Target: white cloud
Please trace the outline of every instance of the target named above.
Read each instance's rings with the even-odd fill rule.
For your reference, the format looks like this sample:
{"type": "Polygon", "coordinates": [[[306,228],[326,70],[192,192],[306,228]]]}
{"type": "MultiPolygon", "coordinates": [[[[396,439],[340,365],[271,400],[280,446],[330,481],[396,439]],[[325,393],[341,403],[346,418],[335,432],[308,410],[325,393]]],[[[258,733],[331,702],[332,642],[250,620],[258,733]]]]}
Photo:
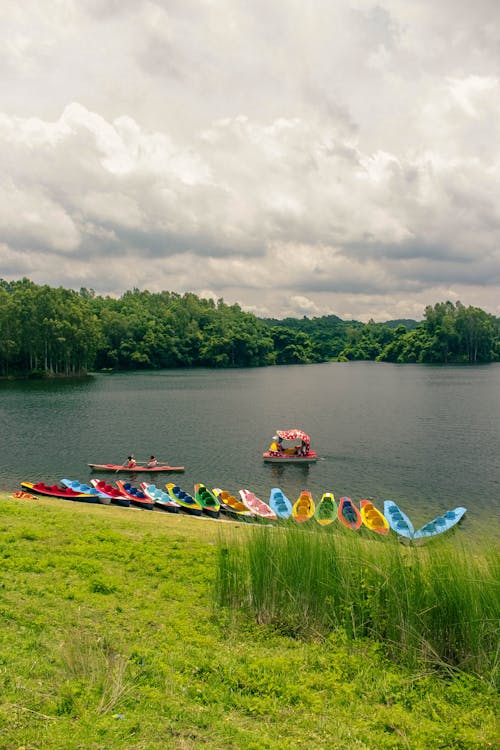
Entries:
{"type": "Polygon", "coordinates": [[[341,313],[344,317],[420,317],[415,311],[448,295],[498,312],[500,253],[500,144],[499,30],[494,0],[480,0],[473,4],[444,0],[436,6],[399,0],[321,0],[313,6],[282,0],[273,3],[206,0],[116,2],[112,0],[61,0],[48,6],[29,0],[21,5],[9,1],[4,12],[4,44],[0,46],[0,71],[6,73],[0,116],[0,155],[3,171],[0,212],[0,276],[30,275],[34,281],[120,293],[132,286],[195,292],[238,302],[265,315],[341,313]]]}

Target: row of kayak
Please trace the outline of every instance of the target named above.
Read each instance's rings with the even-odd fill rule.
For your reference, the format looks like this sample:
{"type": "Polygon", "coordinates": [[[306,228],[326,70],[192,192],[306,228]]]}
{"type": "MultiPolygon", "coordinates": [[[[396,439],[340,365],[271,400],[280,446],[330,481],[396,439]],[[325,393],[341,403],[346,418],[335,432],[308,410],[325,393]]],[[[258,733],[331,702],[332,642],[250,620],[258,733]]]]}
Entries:
{"type": "Polygon", "coordinates": [[[369,499],[361,500],[358,507],[348,496],[341,497],[338,504],[332,492],[325,492],[316,504],[310,491],[303,490],[296,501],[292,503],[280,488],[272,488],[267,504],[248,489],[240,489],[239,498],[220,488],[209,489],[203,483],[195,484],[193,494],[187,493],[174,483],[167,483],[164,490],[151,483],[143,482],[137,488],[129,482],[117,480],[115,486],[103,480],[92,479],[90,484],[83,484],[77,480],[61,479],[61,485],[48,485],[41,483],[22,482],[23,492],[85,502],[93,502],[126,506],[133,505],[150,511],[156,507],[171,513],[185,512],[191,515],[218,518],[221,513],[238,520],[259,520],[273,521],[291,519],[299,523],[314,521],[323,526],[329,526],[337,520],[344,526],[353,530],[359,530],[362,525],[379,534],[386,535],[391,529],[402,537],[409,539],[421,539],[442,533],[457,524],[466,512],[466,508],[460,507],[448,511],[416,530],[410,520],[392,500],[385,500],[383,514],[369,499]]]}

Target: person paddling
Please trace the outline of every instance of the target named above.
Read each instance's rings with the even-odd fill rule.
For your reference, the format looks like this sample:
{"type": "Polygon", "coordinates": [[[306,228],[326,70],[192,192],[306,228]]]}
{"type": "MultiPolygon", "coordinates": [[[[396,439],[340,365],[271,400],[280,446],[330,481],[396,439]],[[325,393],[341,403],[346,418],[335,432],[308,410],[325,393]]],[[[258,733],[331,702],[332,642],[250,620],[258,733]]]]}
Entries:
{"type": "Polygon", "coordinates": [[[147,468],[154,468],[158,465],[158,461],[156,457],[152,455],[146,465],[147,468]]]}
{"type": "Polygon", "coordinates": [[[126,463],[127,468],[134,468],[136,465],[136,461],[134,456],[133,455],[129,455],[126,463]]]}

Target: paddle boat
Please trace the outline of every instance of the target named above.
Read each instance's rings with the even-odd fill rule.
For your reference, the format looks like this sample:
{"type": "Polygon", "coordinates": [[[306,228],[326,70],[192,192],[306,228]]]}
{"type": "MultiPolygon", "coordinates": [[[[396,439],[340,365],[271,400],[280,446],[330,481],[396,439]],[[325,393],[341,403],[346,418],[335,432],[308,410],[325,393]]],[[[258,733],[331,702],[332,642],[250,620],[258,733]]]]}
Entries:
{"type": "Polygon", "coordinates": [[[103,480],[91,479],[91,485],[101,493],[108,496],[112,504],[122,507],[129,507],[131,503],[129,498],[122,494],[120,490],[103,480]]]}
{"type": "Polygon", "coordinates": [[[171,497],[169,493],[157,487],[153,484],[144,482],[140,484],[140,488],[149,499],[152,500],[155,506],[170,513],[178,513],[180,510],[180,506],[178,502],[171,497]]]}
{"type": "Polygon", "coordinates": [[[181,489],[179,486],[172,483],[167,483],[166,488],[171,497],[179,503],[181,510],[191,515],[200,516],[202,515],[202,507],[195,498],[181,489]]]}
{"type": "Polygon", "coordinates": [[[367,499],[360,500],[360,512],[363,524],[371,530],[377,533],[385,535],[389,532],[390,527],[388,522],[384,515],[375,507],[371,501],[367,499]]]}
{"type": "Polygon", "coordinates": [[[286,519],[290,517],[292,513],[292,503],[283,493],[278,487],[273,487],[270,492],[269,506],[274,512],[278,518],[286,519]]]}
{"type": "Polygon", "coordinates": [[[392,500],[384,500],[384,515],[388,522],[391,529],[401,536],[408,539],[412,539],[414,535],[414,526],[410,520],[392,500]]]}
{"type": "Polygon", "coordinates": [[[285,463],[312,463],[317,461],[317,455],[315,451],[310,448],[310,436],[298,428],[289,430],[277,430],[267,451],[263,453],[263,460],[267,462],[285,463]]]}
{"type": "Polygon", "coordinates": [[[107,495],[101,492],[96,488],[90,485],[82,483],[77,480],[71,480],[64,477],[61,481],[62,486],[68,487],[78,493],[95,495],[101,504],[108,505],[111,503],[111,498],[107,495]]]}
{"type": "Polygon", "coordinates": [[[415,532],[412,539],[422,539],[438,535],[448,530],[457,524],[462,518],[466,512],[466,507],[458,507],[448,511],[443,515],[438,516],[433,520],[426,524],[415,532]]]}
{"type": "Polygon", "coordinates": [[[315,510],[315,505],[310,491],[302,491],[293,506],[292,511],[292,517],[296,521],[300,523],[308,521],[314,516],[315,510]]]}
{"type": "Polygon", "coordinates": [[[220,503],[216,496],[202,483],[197,483],[194,487],[194,496],[196,500],[201,506],[204,514],[212,518],[218,518],[220,513],[220,503]]]}
{"type": "Polygon", "coordinates": [[[84,493],[78,492],[68,487],[57,485],[48,485],[43,482],[34,483],[25,481],[21,483],[21,486],[25,492],[29,492],[45,496],[63,499],[75,500],[80,502],[99,503],[99,498],[94,494],[84,493]]]}
{"type": "Polygon", "coordinates": [[[320,501],[316,507],[314,515],[315,520],[321,525],[324,526],[332,524],[337,517],[337,507],[334,495],[330,492],[325,492],[322,496],[320,501]]]}
{"type": "Polygon", "coordinates": [[[243,504],[256,516],[262,519],[269,520],[277,520],[277,516],[270,506],[255,495],[254,493],[247,489],[241,489],[239,492],[243,504]]]}
{"type": "Polygon", "coordinates": [[[133,486],[130,482],[125,482],[121,480],[117,480],[116,484],[121,493],[130,499],[131,503],[137,507],[147,510],[154,510],[154,504],[152,500],[146,496],[142,490],[133,486]]]}
{"type": "Polygon", "coordinates": [[[212,491],[220,503],[220,512],[233,518],[239,520],[246,521],[252,518],[253,514],[242,502],[225,490],[218,488],[213,488],[212,491]]]}
{"type": "Polygon", "coordinates": [[[88,465],[92,471],[109,472],[113,472],[117,473],[121,472],[132,473],[144,473],[167,472],[183,472],[186,468],[183,466],[178,466],[160,465],[150,468],[136,463],[132,468],[126,465],[108,464],[103,464],[89,463],[88,465]]]}
{"type": "Polygon", "coordinates": [[[362,523],[360,512],[349,497],[344,496],[340,498],[338,512],[338,517],[341,523],[348,528],[355,530],[359,529],[362,523]]]}

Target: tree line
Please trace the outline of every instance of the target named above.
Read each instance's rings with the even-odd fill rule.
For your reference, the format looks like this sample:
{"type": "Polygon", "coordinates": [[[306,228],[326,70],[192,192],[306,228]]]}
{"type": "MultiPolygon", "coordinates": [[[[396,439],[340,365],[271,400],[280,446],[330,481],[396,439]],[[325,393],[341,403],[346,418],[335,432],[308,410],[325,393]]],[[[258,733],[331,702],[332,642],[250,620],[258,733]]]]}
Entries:
{"type": "Polygon", "coordinates": [[[24,277],[11,283],[0,279],[0,375],[6,376],[78,375],[93,371],[191,367],[237,367],[358,360],[372,360],[394,362],[474,363],[500,361],[500,319],[478,308],[447,302],[426,307],[423,321],[391,321],[387,323],[344,321],[334,315],[311,318],[262,319],[243,311],[239,305],[199,298],[193,293],[126,291],[119,299],[96,295],[93,290],[83,288],[79,291],[36,284],[24,277]]]}

